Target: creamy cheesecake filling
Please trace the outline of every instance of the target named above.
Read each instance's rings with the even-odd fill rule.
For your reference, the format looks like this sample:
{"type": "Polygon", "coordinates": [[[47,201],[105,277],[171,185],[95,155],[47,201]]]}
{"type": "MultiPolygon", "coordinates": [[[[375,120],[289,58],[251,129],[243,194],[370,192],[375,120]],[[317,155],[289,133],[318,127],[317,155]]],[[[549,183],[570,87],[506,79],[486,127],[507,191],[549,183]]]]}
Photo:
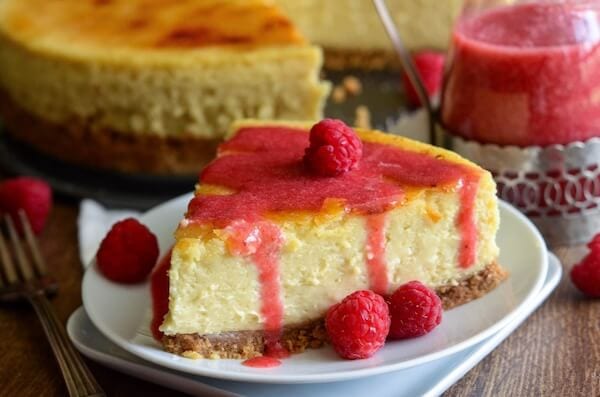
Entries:
{"type": "Polygon", "coordinates": [[[160,329],[165,335],[198,334],[261,330],[268,330],[267,345],[276,346],[283,325],[300,324],[321,318],[330,306],[355,290],[370,288],[387,294],[404,282],[417,279],[434,288],[458,282],[480,272],[495,261],[499,251],[493,239],[499,223],[493,182],[488,174],[451,153],[408,141],[361,132],[366,151],[360,168],[339,179],[307,177],[301,166],[301,158],[309,140],[305,129],[270,125],[257,128],[241,128],[233,138],[221,147],[221,156],[202,172],[201,181],[207,185],[190,204],[186,218],[180,227],[170,269],[170,309],[160,329]]]}

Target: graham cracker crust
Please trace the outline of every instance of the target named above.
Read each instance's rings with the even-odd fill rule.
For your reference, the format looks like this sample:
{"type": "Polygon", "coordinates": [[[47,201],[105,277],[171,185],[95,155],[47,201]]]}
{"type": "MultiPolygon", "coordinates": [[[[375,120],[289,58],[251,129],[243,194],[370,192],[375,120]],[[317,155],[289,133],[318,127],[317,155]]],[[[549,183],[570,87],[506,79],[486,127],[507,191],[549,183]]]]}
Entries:
{"type": "MultiPolygon", "coordinates": [[[[227,333],[210,335],[188,334],[164,335],[162,342],[166,351],[190,358],[213,358],[246,359],[262,355],[264,350],[264,331],[240,331],[227,333]]],[[[445,310],[467,303],[484,295],[492,290],[508,277],[508,273],[501,266],[494,262],[479,272],[461,281],[455,285],[448,285],[436,288],[436,292],[441,299],[445,310]]],[[[318,348],[328,341],[323,318],[309,323],[284,328],[281,341],[290,353],[298,353],[310,348],[318,348]]]]}
{"type": "Polygon", "coordinates": [[[442,301],[444,310],[448,310],[452,308],[466,303],[470,301],[481,297],[495,288],[508,277],[509,273],[497,263],[495,261],[479,272],[461,281],[455,285],[447,285],[436,288],[436,292],[442,301]]]}
{"type": "MultiPolygon", "coordinates": [[[[263,355],[264,348],[264,331],[243,331],[211,335],[188,334],[164,335],[162,342],[166,351],[190,358],[218,358],[245,359],[263,355]]],[[[284,328],[281,340],[282,344],[291,353],[299,353],[309,348],[319,348],[328,340],[323,320],[318,320],[303,325],[284,328]]]]}
{"type": "Polygon", "coordinates": [[[53,123],[29,112],[15,103],[6,92],[0,89],[0,115],[8,133],[16,139],[32,147],[40,153],[77,165],[95,169],[100,169],[131,173],[166,174],[196,174],[210,161],[214,158],[219,141],[199,138],[191,136],[173,137],[161,137],[156,135],[123,133],[115,130],[93,128],[90,122],[85,120],[77,120],[64,124],[53,123]]]}

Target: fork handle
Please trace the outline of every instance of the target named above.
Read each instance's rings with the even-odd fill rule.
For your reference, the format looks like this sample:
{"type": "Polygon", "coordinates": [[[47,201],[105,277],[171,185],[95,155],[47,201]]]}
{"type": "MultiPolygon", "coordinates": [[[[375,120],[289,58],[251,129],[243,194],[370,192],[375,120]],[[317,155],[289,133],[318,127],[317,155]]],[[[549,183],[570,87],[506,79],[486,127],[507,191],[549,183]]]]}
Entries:
{"type": "Polygon", "coordinates": [[[57,316],[53,308],[43,292],[31,294],[27,297],[34,309],[43,327],[45,333],[60,367],[70,396],[73,397],[89,397],[93,396],[97,397],[106,396],[104,392],[95,379],[87,367],[85,363],[70,341],[64,328],[57,316]]]}

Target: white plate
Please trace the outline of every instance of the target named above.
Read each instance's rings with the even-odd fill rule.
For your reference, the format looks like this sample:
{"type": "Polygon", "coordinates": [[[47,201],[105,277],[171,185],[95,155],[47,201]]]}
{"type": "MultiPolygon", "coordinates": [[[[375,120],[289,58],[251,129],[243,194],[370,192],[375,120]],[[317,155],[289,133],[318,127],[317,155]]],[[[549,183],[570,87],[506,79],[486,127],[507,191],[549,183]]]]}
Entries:
{"type": "Polygon", "coordinates": [[[84,309],[80,308],[71,315],[67,324],[67,330],[71,339],[79,351],[86,356],[107,366],[136,377],[193,395],[202,396],[231,396],[231,393],[251,397],[275,397],[279,396],[296,397],[304,396],[321,397],[340,395],[347,397],[359,397],[371,394],[380,397],[411,397],[415,396],[432,397],[440,395],[478,363],[507,337],[545,300],[558,284],[561,278],[562,266],[556,257],[551,254],[547,276],[542,288],[531,305],[525,308],[508,324],[490,337],[475,345],[461,351],[434,361],[395,372],[347,381],[323,384],[283,385],[237,382],[214,379],[188,374],[158,366],[143,360],[121,349],[101,334],[90,321],[84,309]]]}
{"type": "MultiPolygon", "coordinates": [[[[99,273],[95,265],[89,267],[84,277],[82,291],[84,307],[95,326],[114,343],[133,354],[154,363],[178,370],[204,376],[240,381],[270,383],[311,383],[337,381],[388,372],[417,365],[446,356],[476,344],[505,326],[524,308],[531,304],[541,287],[546,276],[548,261],[546,247],[540,234],[528,219],[507,204],[501,203],[501,227],[497,238],[501,252],[500,261],[511,273],[510,278],[484,297],[444,313],[442,324],[426,336],[409,340],[389,342],[371,359],[350,361],[340,359],[330,347],[308,351],[285,360],[281,366],[269,369],[259,369],[242,366],[240,360],[191,360],[165,352],[160,347],[147,333],[137,331],[147,329],[150,296],[147,284],[132,286],[110,282],[99,273]]],[[[140,220],[158,235],[161,252],[165,252],[173,243],[172,232],[184,213],[191,195],[185,195],[159,206],[143,215],[140,220]]]]}

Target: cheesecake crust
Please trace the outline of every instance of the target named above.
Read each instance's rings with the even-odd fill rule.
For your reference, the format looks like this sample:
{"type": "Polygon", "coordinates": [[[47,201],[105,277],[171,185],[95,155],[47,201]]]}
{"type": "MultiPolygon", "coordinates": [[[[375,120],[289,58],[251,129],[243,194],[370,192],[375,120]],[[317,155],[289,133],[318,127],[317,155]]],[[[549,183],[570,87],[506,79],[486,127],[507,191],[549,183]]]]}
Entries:
{"type": "MultiPolygon", "coordinates": [[[[246,359],[262,355],[264,348],[264,331],[242,331],[211,335],[185,334],[165,335],[162,340],[163,345],[166,351],[190,358],[213,358],[246,359]]],[[[441,299],[445,310],[467,303],[484,295],[495,288],[508,277],[508,272],[495,262],[493,262],[477,273],[466,278],[455,285],[447,285],[436,288],[436,292],[441,299]]],[[[318,348],[327,342],[327,335],[324,324],[324,319],[304,324],[284,328],[282,337],[283,345],[292,353],[299,353],[309,348],[318,348]]]]}
{"type": "Polygon", "coordinates": [[[64,124],[51,122],[35,115],[16,104],[5,91],[0,90],[0,115],[8,133],[16,139],[32,147],[41,153],[77,165],[93,168],[129,173],[166,174],[196,174],[210,161],[214,158],[220,140],[200,138],[189,135],[178,137],[164,137],[154,134],[139,134],[123,133],[115,130],[94,127],[92,121],[76,120],[64,124]]]}
{"type": "MultiPolygon", "coordinates": [[[[263,355],[264,345],[264,331],[243,331],[211,335],[187,334],[165,335],[162,341],[166,351],[190,358],[212,358],[246,359],[263,355]]],[[[284,328],[281,341],[290,353],[299,353],[309,348],[319,348],[328,340],[323,320],[319,320],[305,324],[284,328]]]]}
{"type": "Polygon", "coordinates": [[[479,298],[491,291],[509,276],[508,272],[497,263],[494,262],[489,265],[479,272],[462,280],[456,285],[447,285],[436,288],[436,292],[442,301],[444,310],[448,310],[454,307],[467,303],[472,300],[479,298]]]}

